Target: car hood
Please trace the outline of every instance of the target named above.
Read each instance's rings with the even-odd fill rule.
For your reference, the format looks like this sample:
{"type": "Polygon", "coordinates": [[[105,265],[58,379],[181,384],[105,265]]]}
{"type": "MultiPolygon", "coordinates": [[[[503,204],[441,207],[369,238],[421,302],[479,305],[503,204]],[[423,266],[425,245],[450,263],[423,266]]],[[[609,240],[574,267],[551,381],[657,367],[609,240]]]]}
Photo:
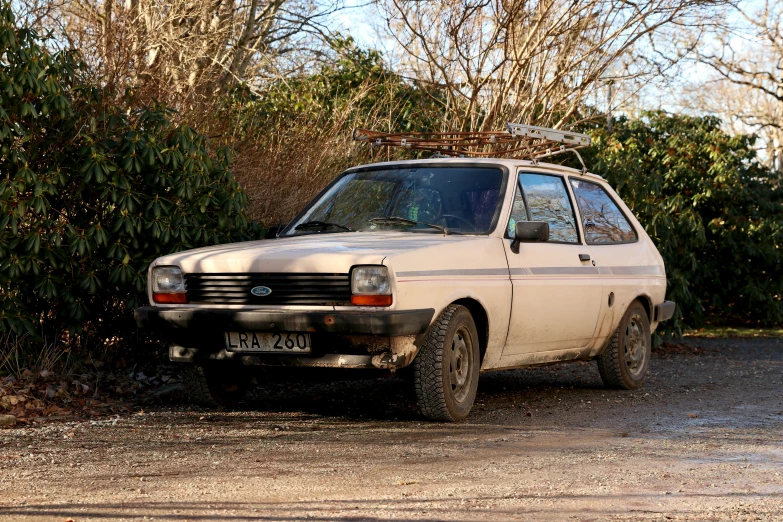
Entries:
{"type": "Polygon", "coordinates": [[[165,256],[156,260],[153,266],[177,265],[186,273],[290,272],[348,273],[352,266],[363,264],[382,264],[384,259],[388,256],[436,246],[446,243],[457,243],[479,238],[475,236],[444,235],[425,233],[374,232],[316,234],[220,245],[185,251],[165,256]]]}

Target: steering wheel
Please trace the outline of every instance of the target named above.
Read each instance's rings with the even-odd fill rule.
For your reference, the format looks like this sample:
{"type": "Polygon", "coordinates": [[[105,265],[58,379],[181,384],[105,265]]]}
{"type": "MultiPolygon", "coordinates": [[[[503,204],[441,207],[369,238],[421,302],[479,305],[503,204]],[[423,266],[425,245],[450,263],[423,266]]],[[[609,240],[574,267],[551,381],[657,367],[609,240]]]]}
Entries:
{"type": "Polygon", "coordinates": [[[452,214],[443,214],[438,217],[441,218],[453,218],[465,224],[470,228],[475,228],[475,224],[471,222],[465,218],[464,217],[452,214]]]}

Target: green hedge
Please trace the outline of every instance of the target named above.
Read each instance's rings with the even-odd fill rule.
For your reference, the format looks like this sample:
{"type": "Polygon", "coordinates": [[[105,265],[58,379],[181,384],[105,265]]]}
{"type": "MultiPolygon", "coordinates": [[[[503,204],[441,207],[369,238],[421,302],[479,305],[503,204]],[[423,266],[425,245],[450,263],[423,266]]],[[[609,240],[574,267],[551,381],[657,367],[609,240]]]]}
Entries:
{"type": "Polygon", "coordinates": [[[725,134],[718,118],[677,116],[661,112],[648,112],[637,120],[619,119],[610,135],[605,129],[593,129],[594,145],[585,156],[589,168],[609,181],[632,209],[657,246],[666,263],[668,284],[667,297],[678,303],[675,321],[664,325],[668,334],[678,334],[684,326],[697,327],[706,323],[768,326],[780,324],[783,319],[783,194],[778,175],[764,168],[757,161],[753,136],[725,134]]]}
{"type": "Polygon", "coordinates": [[[0,5],[0,332],[37,335],[43,327],[55,335],[89,334],[101,341],[133,332],[131,309],[145,301],[147,267],[154,257],[182,249],[258,237],[260,229],[247,217],[247,196],[231,175],[227,150],[211,154],[204,137],[188,127],[173,125],[170,111],[158,106],[133,111],[116,109],[112,98],[98,89],[80,84],[80,65],[76,53],[50,53],[34,31],[17,27],[8,2],[0,5]]]}

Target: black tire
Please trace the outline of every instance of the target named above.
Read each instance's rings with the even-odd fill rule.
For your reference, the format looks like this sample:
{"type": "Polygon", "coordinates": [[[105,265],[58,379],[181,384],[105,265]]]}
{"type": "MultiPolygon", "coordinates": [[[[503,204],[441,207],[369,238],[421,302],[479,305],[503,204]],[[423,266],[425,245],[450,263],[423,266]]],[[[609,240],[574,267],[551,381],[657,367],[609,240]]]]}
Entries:
{"type": "Polygon", "coordinates": [[[598,368],[603,382],[608,387],[618,389],[634,390],[642,386],[648,374],[651,357],[651,335],[649,321],[646,310],[639,301],[634,301],[627,309],[617,329],[612,333],[602,354],[597,357],[598,368]]]}
{"type": "Polygon", "coordinates": [[[213,363],[203,366],[192,364],[186,367],[183,378],[186,393],[190,401],[199,405],[211,408],[221,408],[234,409],[245,396],[249,388],[250,382],[252,377],[247,367],[241,365],[221,363],[213,363]]]}
{"type": "Polygon", "coordinates": [[[478,384],[480,365],[480,353],[476,326],[468,309],[459,305],[450,305],[440,315],[427,332],[425,340],[413,363],[414,384],[419,408],[422,414],[430,420],[452,422],[466,419],[475,400],[478,384]]]}

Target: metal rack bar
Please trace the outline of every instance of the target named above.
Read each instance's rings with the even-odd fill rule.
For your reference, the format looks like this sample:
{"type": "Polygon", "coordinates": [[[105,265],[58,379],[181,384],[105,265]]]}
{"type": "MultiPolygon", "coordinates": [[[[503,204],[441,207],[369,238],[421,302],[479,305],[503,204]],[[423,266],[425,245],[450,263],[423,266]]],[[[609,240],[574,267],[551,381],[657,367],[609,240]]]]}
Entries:
{"type": "Polygon", "coordinates": [[[421,133],[389,133],[357,128],[353,132],[353,140],[369,143],[373,147],[398,147],[432,152],[447,156],[458,157],[487,157],[510,156],[537,159],[575,150],[592,144],[589,135],[523,124],[507,123],[507,131],[487,132],[421,133]]]}

